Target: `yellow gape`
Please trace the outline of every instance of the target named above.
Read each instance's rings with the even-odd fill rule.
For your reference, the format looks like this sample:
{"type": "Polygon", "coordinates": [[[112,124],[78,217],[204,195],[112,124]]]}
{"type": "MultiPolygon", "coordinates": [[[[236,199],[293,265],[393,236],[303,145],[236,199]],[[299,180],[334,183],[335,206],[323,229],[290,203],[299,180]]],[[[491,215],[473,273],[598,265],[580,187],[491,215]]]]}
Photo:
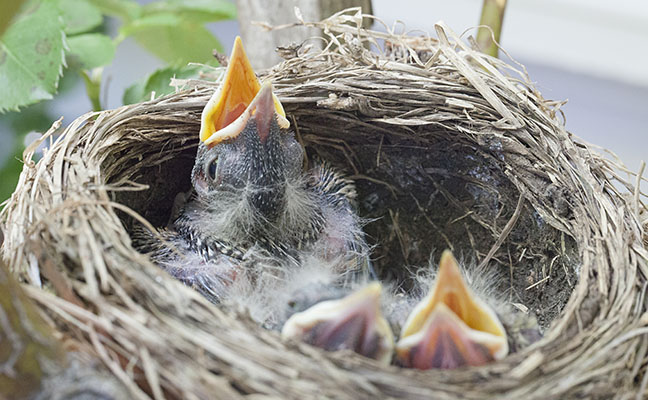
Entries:
{"type": "MultiPolygon", "coordinates": [[[[210,147],[229,139],[236,137],[242,130],[250,116],[254,114],[253,103],[261,88],[261,84],[256,76],[246,55],[240,37],[236,37],[232,52],[223,82],[212,96],[203,110],[201,118],[200,140],[210,147]]],[[[279,126],[284,129],[290,126],[286,118],[284,109],[277,97],[273,94],[275,109],[279,126]]]]}
{"type": "Polygon", "coordinates": [[[438,276],[430,292],[414,309],[409,316],[402,330],[401,338],[396,345],[397,359],[402,365],[421,369],[436,368],[456,368],[462,366],[479,365],[502,358],[508,354],[508,344],[506,332],[495,312],[485,303],[473,294],[465,283],[457,262],[447,249],[441,258],[438,276]]]}

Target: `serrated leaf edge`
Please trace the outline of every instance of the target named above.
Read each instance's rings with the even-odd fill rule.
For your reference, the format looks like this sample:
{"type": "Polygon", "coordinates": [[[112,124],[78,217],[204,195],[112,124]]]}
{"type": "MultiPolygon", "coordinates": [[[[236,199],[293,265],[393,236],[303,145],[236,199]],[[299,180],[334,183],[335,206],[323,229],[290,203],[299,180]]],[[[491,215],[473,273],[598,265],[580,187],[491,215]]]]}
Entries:
{"type": "Polygon", "coordinates": [[[58,18],[60,29],[62,41],[62,48],[61,55],[62,61],[60,65],[56,76],[57,78],[54,84],[54,93],[51,93],[49,99],[44,99],[32,101],[12,107],[0,107],[0,115],[8,111],[19,111],[23,108],[41,101],[51,100],[58,92],[59,82],[60,84],[60,79],[63,75],[63,70],[67,68],[66,59],[66,53],[69,52],[69,47],[67,43],[67,37],[64,30],[64,23],[60,8],[54,3],[51,4],[57,9],[59,13],[58,18]]]}

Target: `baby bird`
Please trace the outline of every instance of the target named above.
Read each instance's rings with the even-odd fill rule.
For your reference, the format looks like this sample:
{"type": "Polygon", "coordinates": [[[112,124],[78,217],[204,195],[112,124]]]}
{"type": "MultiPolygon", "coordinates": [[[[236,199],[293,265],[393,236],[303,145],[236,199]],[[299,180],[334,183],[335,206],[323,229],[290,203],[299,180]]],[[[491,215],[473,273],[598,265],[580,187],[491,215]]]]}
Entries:
{"type": "Polygon", "coordinates": [[[292,315],[284,324],[281,332],[283,338],[299,340],[329,351],[348,349],[369,358],[373,358],[384,364],[389,364],[392,358],[394,343],[393,334],[387,320],[382,316],[381,305],[382,284],[374,281],[353,291],[328,286],[305,287],[303,293],[296,293],[295,299],[289,304],[293,310],[304,309],[292,315]]]}
{"type": "Polygon", "coordinates": [[[325,262],[335,259],[334,265],[342,271],[355,271],[362,274],[370,269],[367,245],[354,209],[355,188],[352,182],[325,163],[319,163],[306,172],[303,167],[304,151],[291,130],[284,111],[269,82],[261,84],[252,69],[241,42],[237,36],[223,82],[204,108],[201,119],[200,142],[191,178],[195,194],[168,228],[160,231],[164,241],[149,233],[147,240],[139,240],[139,248],[150,254],[153,260],[177,278],[196,288],[215,302],[220,302],[233,281],[245,273],[252,283],[256,270],[279,271],[289,265],[300,265],[306,257],[315,257],[325,262]]]}
{"type": "MultiPolygon", "coordinates": [[[[342,272],[333,265],[329,265],[311,257],[304,265],[283,271],[284,280],[269,279],[265,282],[258,282],[255,288],[256,293],[240,293],[231,300],[238,302],[245,302],[244,306],[249,310],[253,318],[259,321],[264,320],[263,327],[280,331],[283,338],[302,341],[329,351],[350,350],[369,358],[373,358],[384,364],[388,364],[392,359],[394,340],[391,328],[382,313],[382,303],[388,300],[383,295],[383,285],[369,276],[350,272],[342,272]]],[[[240,288],[239,281],[233,286],[235,290],[240,288]]]]}
{"type": "Polygon", "coordinates": [[[469,366],[478,366],[501,359],[509,353],[527,346],[541,337],[537,321],[531,316],[516,311],[494,295],[493,284],[497,278],[487,271],[476,273],[468,280],[450,251],[444,251],[438,271],[415,276],[417,287],[405,294],[388,281],[384,284],[364,278],[345,279],[332,268],[316,262],[290,272],[286,271],[285,280],[277,285],[275,279],[256,287],[256,294],[243,293],[235,299],[245,299],[247,307],[267,328],[281,330],[284,339],[299,340],[330,351],[346,349],[388,365],[394,358],[394,364],[408,368],[426,369],[437,368],[451,369],[469,366]],[[400,340],[394,345],[393,332],[400,332],[400,340]],[[421,296],[421,288],[428,292],[421,296]]]}
{"type": "MultiPolygon", "coordinates": [[[[450,251],[446,250],[442,255],[438,271],[427,295],[413,307],[401,329],[400,338],[395,346],[395,363],[404,367],[422,369],[440,368],[450,369],[468,366],[478,366],[501,359],[506,356],[511,348],[516,349],[524,346],[540,338],[540,332],[534,317],[515,312],[507,305],[492,298],[477,296],[467,283],[457,262],[450,251]]],[[[395,307],[396,311],[390,314],[393,324],[406,307],[395,307]]],[[[487,279],[487,273],[485,277],[475,276],[471,286],[479,288],[486,282],[475,282],[476,279],[487,279]]],[[[412,298],[404,300],[407,304],[412,298]]]]}

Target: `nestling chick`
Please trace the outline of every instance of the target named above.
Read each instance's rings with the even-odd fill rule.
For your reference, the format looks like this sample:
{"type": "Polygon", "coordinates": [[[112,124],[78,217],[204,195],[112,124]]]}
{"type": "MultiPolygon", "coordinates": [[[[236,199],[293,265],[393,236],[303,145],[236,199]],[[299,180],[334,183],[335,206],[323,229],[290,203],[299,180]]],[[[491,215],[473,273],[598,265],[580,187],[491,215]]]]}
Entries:
{"type": "Polygon", "coordinates": [[[435,274],[429,273],[417,274],[415,288],[407,293],[399,293],[388,282],[386,291],[381,283],[368,281],[368,276],[349,279],[338,272],[337,268],[312,260],[299,268],[283,269],[283,281],[273,276],[244,287],[242,278],[233,284],[231,291],[238,293],[230,299],[249,310],[253,318],[265,327],[282,331],[283,338],[299,340],[330,351],[347,349],[384,363],[389,363],[395,350],[395,363],[400,366],[419,369],[442,368],[452,369],[467,366],[477,366],[498,360],[540,338],[540,331],[534,317],[516,311],[495,295],[492,287],[497,277],[485,270],[464,278],[464,273],[450,252],[446,251],[442,256],[439,269],[435,274]],[[392,332],[401,332],[401,339],[394,345],[392,332]]]}
{"type": "Polygon", "coordinates": [[[307,172],[302,167],[304,152],[290,128],[284,111],[269,82],[260,84],[252,69],[238,37],[235,42],[223,83],[206,105],[201,118],[200,142],[191,178],[195,192],[194,198],[185,205],[178,218],[162,234],[176,249],[171,249],[150,239],[140,248],[151,253],[154,260],[173,275],[206,294],[214,301],[220,301],[233,281],[244,272],[253,281],[253,269],[279,271],[289,265],[300,265],[305,257],[316,257],[325,262],[336,259],[335,268],[362,273],[370,269],[367,246],[357,217],[353,209],[355,190],[353,183],[326,164],[320,163],[307,172]]]}
{"type": "Polygon", "coordinates": [[[382,284],[370,281],[369,275],[362,276],[350,271],[341,271],[335,264],[335,260],[327,263],[311,256],[305,258],[303,265],[295,266],[288,265],[274,272],[264,270],[254,273],[254,281],[250,281],[246,275],[239,276],[231,285],[222,303],[226,308],[243,311],[261,326],[272,330],[281,331],[284,338],[298,340],[331,351],[347,349],[388,364],[391,359],[394,341],[390,327],[381,312],[381,298],[382,284]]]}
{"type": "Polygon", "coordinates": [[[311,292],[311,296],[307,296],[291,304],[294,309],[305,309],[293,315],[284,323],[282,330],[282,337],[300,340],[329,351],[348,349],[366,357],[375,359],[382,363],[387,364],[391,361],[394,343],[393,334],[389,325],[381,311],[381,302],[382,286],[379,282],[375,281],[353,291],[347,290],[336,290],[329,299],[320,295],[328,292],[326,287],[320,287],[311,292]],[[312,296],[317,293],[321,296],[312,296]],[[315,300],[313,297],[322,297],[315,300]]]}
{"type": "MultiPolygon", "coordinates": [[[[399,341],[396,344],[396,353],[395,362],[401,366],[421,369],[440,368],[451,369],[466,366],[477,366],[501,359],[506,356],[511,348],[519,348],[540,338],[540,331],[534,318],[514,311],[511,307],[491,296],[476,295],[476,290],[487,287],[488,283],[478,279],[488,280],[488,276],[474,275],[470,286],[466,281],[458,264],[450,251],[446,250],[442,255],[438,272],[430,287],[429,293],[412,309],[402,327],[399,341]]],[[[390,313],[391,319],[402,317],[402,311],[406,308],[400,307],[399,313],[390,313]]]]}

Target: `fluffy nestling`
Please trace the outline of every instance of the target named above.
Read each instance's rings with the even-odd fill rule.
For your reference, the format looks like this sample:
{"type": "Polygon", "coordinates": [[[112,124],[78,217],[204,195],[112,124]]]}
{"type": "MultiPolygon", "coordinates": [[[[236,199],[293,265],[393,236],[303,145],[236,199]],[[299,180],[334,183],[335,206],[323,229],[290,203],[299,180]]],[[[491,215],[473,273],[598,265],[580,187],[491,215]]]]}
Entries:
{"type": "Polygon", "coordinates": [[[485,270],[470,275],[459,264],[450,251],[446,249],[441,257],[439,268],[435,273],[425,273],[417,276],[415,289],[409,294],[402,295],[386,313],[394,329],[401,332],[395,347],[395,363],[401,366],[422,369],[439,368],[450,369],[468,366],[477,366],[501,359],[511,352],[527,346],[541,337],[540,329],[534,317],[518,311],[501,299],[493,288],[497,277],[485,270]]]}
{"type": "Polygon", "coordinates": [[[283,269],[301,265],[306,258],[316,258],[343,271],[355,271],[362,274],[370,269],[367,246],[353,207],[355,192],[354,184],[326,163],[318,163],[306,172],[303,167],[304,151],[289,128],[282,105],[274,94],[271,83],[260,84],[250,65],[239,38],[237,37],[223,82],[206,105],[201,118],[200,142],[191,177],[194,193],[171,224],[155,234],[139,231],[137,244],[141,251],[151,254],[154,261],[177,278],[199,290],[215,302],[221,301],[234,281],[244,275],[252,283],[258,274],[279,272],[283,269]]]}

